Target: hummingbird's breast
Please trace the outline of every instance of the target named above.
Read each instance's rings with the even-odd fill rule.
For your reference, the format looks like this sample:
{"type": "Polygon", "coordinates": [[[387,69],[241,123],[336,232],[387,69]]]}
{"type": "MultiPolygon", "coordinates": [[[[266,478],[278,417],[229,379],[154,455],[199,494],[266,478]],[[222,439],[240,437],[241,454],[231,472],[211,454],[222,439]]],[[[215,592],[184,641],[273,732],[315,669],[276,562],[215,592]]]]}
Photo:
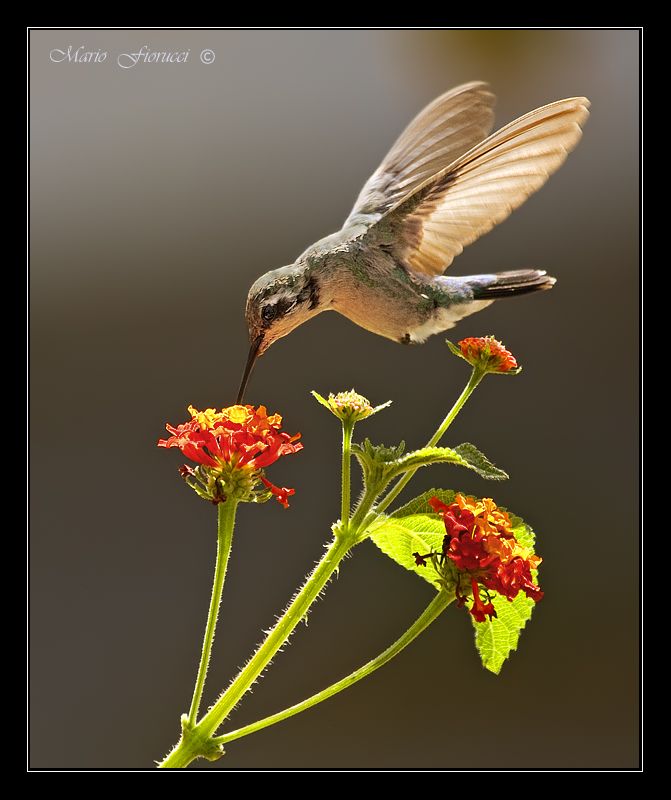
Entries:
{"type": "Polygon", "coordinates": [[[331,254],[331,262],[325,272],[329,293],[325,299],[330,310],[335,310],[358,325],[374,333],[404,344],[422,343],[430,336],[453,327],[463,318],[489,305],[492,301],[475,301],[465,281],[442,276],[422,282],[402,266],[383,248],[359,246],[354,242],[351,247],[331,254]]]}
{"type": "Polygon", "coordinates": [[[437,305],[430,295],[421,291],[421,287],[410,278],[407,272],[396,264],[389,254],[377,249],[355,247],[350,252],[337,254],[330,272],[330,309],[336,311],[367,330],[395,341],[407,343],[413,339],[407,337],[417,327],[427,323],[435,312],[437,305]]]}

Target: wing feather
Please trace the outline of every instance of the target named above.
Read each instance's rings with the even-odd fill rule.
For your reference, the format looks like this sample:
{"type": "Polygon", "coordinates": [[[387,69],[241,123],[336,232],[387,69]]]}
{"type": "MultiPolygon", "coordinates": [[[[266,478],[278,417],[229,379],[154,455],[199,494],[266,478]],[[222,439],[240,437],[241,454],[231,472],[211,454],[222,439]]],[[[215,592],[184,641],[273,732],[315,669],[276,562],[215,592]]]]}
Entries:
{"type": "MultiPolygon", "coordinates": [[[[429,276],[441,274],[464,248],[504,219],[544,184],[548,177],[558,169],[579,140],[588,115],[589,100],[579,97],[557,101],[537,109],[512,122],[475,146],[438,172],[418,184],[408,181],[412,192],[400,200],[384,214],[385,228],[393,230],[394,239],[392,244],[396,257],[411,270],[429,276]]],[[[414,174],[426,174],[422,165],[414,174]]]]}
{"type": "Polygon", "coordinates": [[[363,219],[369,223],[374,221],[432,176],[439,172],[487,136],[492,129],[494,96],[483,82],[471,82],[455,88],[434,100],[413,119],[396,141],[383,161],[364,186],[346,222],[345,227],[363,219]]]}

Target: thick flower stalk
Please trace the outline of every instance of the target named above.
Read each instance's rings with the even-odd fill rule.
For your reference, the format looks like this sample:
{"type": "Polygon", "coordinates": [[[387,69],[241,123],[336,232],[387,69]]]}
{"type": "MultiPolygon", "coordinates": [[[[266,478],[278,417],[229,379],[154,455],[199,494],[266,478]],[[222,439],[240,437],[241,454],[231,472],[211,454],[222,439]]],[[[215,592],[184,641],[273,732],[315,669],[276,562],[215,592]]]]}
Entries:
{"type": "Polygon", "coordinates": [[[493,591],[512,601],[521,590],[536,603],[543,598],[543,593],[534,580],[531,570],[536,570],[542,559],[520,544],[515,537],[508,513],[500,509],[491,498],[478,499],[457,494],[453,503],[447,505],[435,496],[428,502],[433,510],[442,517],[446,531],[440,553],[413,553],[417,565],[425,565],[430,560],[438,573],[440,582],[449,582],[455,584],[455,594],[458,606],[467,606],[467,592],[472,593],[472,604],[469,612],[479,623],[497,616],[488,591],[493,591]]]}
{"type": "Polygon", "coordinates": [[[165,425],[171,437],[157,441],[159,447],[177,448],[189,459],[197,464],[195,468],[185,465],[180,468],[180,474],[198,495],[216,504],[226,501],[229,497],[241,502],[261,502],[273,495],[284,507],[288,507],[288,498],[295,493],[294,489],[276,486],[265,477],[264,470],[282,456],[295,453],[302,449],[300,434],[291,435],[281,430],[282,418],[279,414],[268,415],[265,406],[236,405],[217,411],[211,408],[201,411],[189,405],[190,420],[177,426],[165,425]]]}

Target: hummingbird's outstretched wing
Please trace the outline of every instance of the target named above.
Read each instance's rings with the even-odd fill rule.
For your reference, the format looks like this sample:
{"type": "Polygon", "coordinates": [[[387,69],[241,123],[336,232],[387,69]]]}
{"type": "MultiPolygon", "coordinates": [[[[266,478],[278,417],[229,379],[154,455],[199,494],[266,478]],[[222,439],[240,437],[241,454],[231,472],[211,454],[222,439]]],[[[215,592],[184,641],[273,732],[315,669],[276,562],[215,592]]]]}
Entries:
{"type": "MultiPolygon", "coordinates": [[[[532,111],[512,122],[472,148],[448,166],[424,181],[408,196],[401,200],[384,215],[384,239],[396,259],[410,270],[425,276],[435,276],[443,273],[462,249],[502,221],[534,192],[559,168],[581,137],[581,128],[588,116],[589,101],[584,96],[557,101],[532,111]]],[[[374,224],[367,235],[375,235],[378,224],[374,224]]]]}
{"type": "Polygon", "coordinates": [[[438,97],[417,115],[398,138],[381,164],[362,189],[344,227],[359,221],[373,222],[413,191],[427,179],[439,172],[487,136],[492,130],[494,97],[485,82],[472,82],[457,87],[438,97]]]}

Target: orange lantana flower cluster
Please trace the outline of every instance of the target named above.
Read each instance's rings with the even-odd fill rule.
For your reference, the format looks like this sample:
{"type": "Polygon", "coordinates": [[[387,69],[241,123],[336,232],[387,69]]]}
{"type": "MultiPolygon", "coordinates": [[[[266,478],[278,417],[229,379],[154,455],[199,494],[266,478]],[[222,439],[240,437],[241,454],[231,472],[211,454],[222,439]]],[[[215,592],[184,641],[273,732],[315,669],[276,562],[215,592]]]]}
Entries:
{"type": "Polygon", "coordinates": [[[472,365],[481,367],[489,372],[507,373],[518,369],[518,364],[512,353],[505,348],[503,344],[492,336],[472,337],[461,340],[458,344],[462,357],[472,365]]]}

